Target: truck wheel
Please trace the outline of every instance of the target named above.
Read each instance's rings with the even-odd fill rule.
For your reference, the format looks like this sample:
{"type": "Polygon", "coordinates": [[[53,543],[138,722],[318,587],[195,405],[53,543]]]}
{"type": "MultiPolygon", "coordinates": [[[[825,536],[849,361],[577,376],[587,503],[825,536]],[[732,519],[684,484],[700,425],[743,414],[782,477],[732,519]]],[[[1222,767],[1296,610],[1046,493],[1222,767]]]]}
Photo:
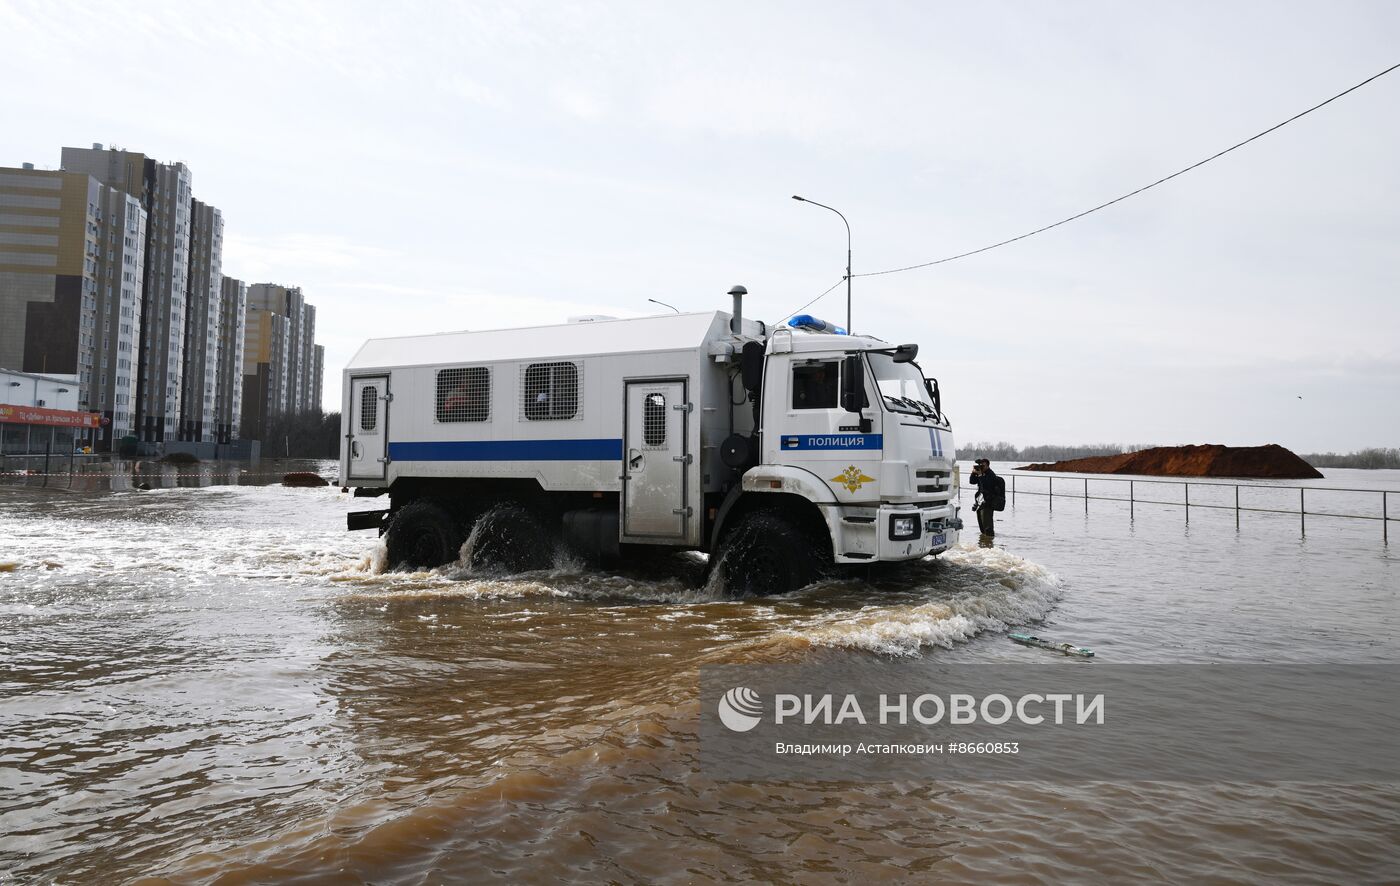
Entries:
{"type": "Polygon", "coordinates": [[[549,535],[534,514],[522,505],[512,504],[496,505],[481,515],[471,533],[471,544],[467,556],[467,564],[473,568],[501,569],[510,572],[523,572],[548,568],[553,565],[555,548],[549,535]]]}
{"type": "Polygon", "coordinates": [[[742,517],[738,525],[728,534],[719,554],[718,563],[726,589],[737,594],[770,594],[785,593],[810,584],[818,578],[821,572],[817,547],[804,531],[778,514],[768,511],[758,511],[742,517]]]}
{"type": "Polygon", "coordinates": [[[430,500],[413,501],[396,512],[388,526],[386,542],[389,568],[404,566],[432,568],[456,561],[466,535],[461,523],[444,507],[430,500]]]}

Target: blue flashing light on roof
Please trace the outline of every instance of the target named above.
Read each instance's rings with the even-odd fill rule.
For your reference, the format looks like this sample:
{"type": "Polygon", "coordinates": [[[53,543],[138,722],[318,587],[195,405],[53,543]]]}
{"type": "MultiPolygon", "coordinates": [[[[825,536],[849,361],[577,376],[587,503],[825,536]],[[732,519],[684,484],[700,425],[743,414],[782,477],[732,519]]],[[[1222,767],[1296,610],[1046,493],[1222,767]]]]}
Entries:
{"type": "Polygon", "coordinates": [[[789,326],[814,332],[841,335],[847,335],[847,331],[843,328],[811,315],[803,314],[792,317],[789,321],[789,326]]]}

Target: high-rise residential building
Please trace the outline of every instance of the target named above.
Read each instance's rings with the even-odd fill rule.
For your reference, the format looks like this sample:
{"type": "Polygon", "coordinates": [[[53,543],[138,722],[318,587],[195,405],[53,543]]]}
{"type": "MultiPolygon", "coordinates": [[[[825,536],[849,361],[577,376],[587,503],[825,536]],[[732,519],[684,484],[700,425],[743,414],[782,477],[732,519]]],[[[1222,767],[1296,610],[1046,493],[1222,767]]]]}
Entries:
{"type": "Polygon", "coordinates": [[[269,284],[252,284],[247,289],[247,303],[244,359],[243,430],[246,436],[262,438],[272,417],[320,410],[323,386],[324,348],[314,343],[316,308],[307,303],[300,288],[269,284]]]}
{"type": "Polygon", "coordinates": [[[103,413],[105,443],[133,431],[138,348],[142,323],[144,255],[147,215],[138,199],[120,188],[107,187],[86,173],[36,170],[29,163],[20,168],[0,168],[0,367],[73,379],[80,410],[103,413]]]}
{"type": "Polygon", "coordinates": [[[310,392],[312,400],[308,408],[312,410],[320,410],[322,406],[322,399],[324,388],[324,357],[325,351],[323,345],[313,345],[313,371],[310,392]]]}
{"type": "Polygon", "coordinates": [[[189,279],[186,300],[186,316],[182,366],[180,440],[217,443],[215,408],[218,381],[222,282],[221,273],[223,225],[220,210],[193,198],[190,213],[189,279]]]}
{"type": "Polygon", "coordinates": [[[175,440],[180,423],[189,265],[191,194],[191,172],[183,163],[160,163],[145,155],[95,144],[90,148],[62,148],[62,166],[65,171],[85,173],[109,186],[123,190],[140,201],[147,214],[144,274],[144,293],[136,403],[137,433],[145,441],[175,440]]]}
{"type": "Polygon", "coordinates": [[[253,306],[250,286],[246,312],[245,344],[243,360],[243,434],[251,439],[263,439],[271,419],[285,412],[289,333],[290,321],[284,314],[253,306]]]}
{"type": "Polygon", "coordinates": [[[287,287],[275,284],[254,284],[248,287],[248,311],[269,311],[287,319],[286,363],[281,372],[281,388],[274,408],[276,412],[293,414],[320,409],[322,385],[315,368],[316,347],[315,343],[316,307],[307,303],[299,287],[287,287]]]}
{"type": "Polygon", "coordinates": [[[215,424],[217,441],[226,443],[241,438],[242,418],[244,355],[246,331],[246,285],[243,281],[226,276],[222,278],[218,346],[218,368],[215,401],[215,424]]]}
{"type": "Polygon", "coordinates": [[[324,348],[315,343],[316,308],[305,301],[301,288],[267,284],[250,286],[222,275],[223,218],[219,210],[192,197],[190,171],[183,163],[162,163],[145,154],[96,144],[89,148],[62,148],[62,170],[0,169],[0,367],[73,380],[81,409],[103,412],[105,444],[131,433],[143,441],[227,442],[244,437],[262,437],[272,417],[320,410],[324,376],[324,348]]]}

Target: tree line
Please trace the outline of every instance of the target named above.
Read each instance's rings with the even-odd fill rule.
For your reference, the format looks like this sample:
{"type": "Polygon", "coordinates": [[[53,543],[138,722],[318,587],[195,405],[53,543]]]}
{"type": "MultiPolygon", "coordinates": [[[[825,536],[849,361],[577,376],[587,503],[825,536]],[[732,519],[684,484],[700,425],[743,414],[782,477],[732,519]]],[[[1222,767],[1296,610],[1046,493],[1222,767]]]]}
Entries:
{"type": "MultiPolygon", "coordinates": [[[[1051,462],[1081,458],[1115,455],[1152,448],[1159,444],[1090,444],[1074,446],[1058,445],[1039,445],[1020,447],[1001,440],[1001,442],[976,442],[960,445],[957,451],[960,460],[987,458],[994,461],[1051,462]]],[[[1303,454],[1299,456],[1315,468],[1323,468],[1400,469],[1400,448],[1367,448],[1344,454],[1332,453],[1303,454]]]]}
{"type": "Polygon", "coordinates": [[[1345,454],[1327,453],[1302,455],[1302,458],[1315,467],[1378,469],[1400,469],[1400,448],[1368,448],[1345,454]]]}
{"type": "Polygon", "coordinates": [[[960,459],[987,458],[994,461],[1050,462],[1071,459],[1115,455],[1151,448],[1157,444],[1112,444],[1102,443],[1073,446],[1063,445],[1038,445],[1018,447],[1008,442],[1002,441],[997,443],[979,442],[958,445],[957,453],[960,459]]]}

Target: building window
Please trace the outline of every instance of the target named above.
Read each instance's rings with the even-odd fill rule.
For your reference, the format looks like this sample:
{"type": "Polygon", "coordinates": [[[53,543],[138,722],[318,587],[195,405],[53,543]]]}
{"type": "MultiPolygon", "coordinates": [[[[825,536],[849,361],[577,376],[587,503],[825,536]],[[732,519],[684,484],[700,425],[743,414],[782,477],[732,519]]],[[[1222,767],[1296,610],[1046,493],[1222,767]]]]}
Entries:
{"type": "Polygon", "coordinates": [[[378,409],[378,395],[377,386],[367,385],[361,390],[360,417],[360,431],[365,432],[373,432],[377,429],[378,409]]]}
{"type": "Polygon", "coordinates": [[[527,420],[562,420],[575,418],[578,414],[579,398],[579,368],[577,364],[569,362],[531,364],[525,367],[522,376],[522,411],[527,420]]]}
{"type": "Polygon", "coordinates": [[[814,362],[806,364],[798,365],[793,368],[792,401],[792,409],[823,409],[836,408],[838,404],[838,362],[814,362]]]}
{"type": "Polygon", "coordinates": [[[643,440],[646,447],[662,448],[665,444],[666,438],[666,404],[665,397],[662,393],[656,392],[647,395],[644,401],[643,412],[643,440]]]}
{"type": "Polygon", "coordinates": [[[490,420],[490,371],[488,367],[459,367],[439,370],[436,377],[436,421],[441,422],[481,422],[490,420]]]}

